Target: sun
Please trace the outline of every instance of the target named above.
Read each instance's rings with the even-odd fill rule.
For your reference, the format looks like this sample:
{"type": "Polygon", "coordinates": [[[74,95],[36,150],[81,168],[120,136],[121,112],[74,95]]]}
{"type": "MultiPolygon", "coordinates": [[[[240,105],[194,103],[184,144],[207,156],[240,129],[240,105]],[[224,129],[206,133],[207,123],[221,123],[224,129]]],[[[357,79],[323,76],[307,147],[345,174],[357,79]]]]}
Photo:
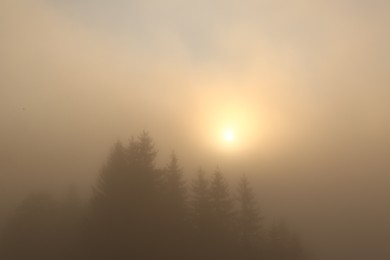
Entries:
{"type": "Polygon", "coordinates": [[[232,143],[235,139],[235,134],[233,130],[234,129],[228,128],[230,129],[225,129],[223,133],[223,138],[225,142],[232,143]]]}

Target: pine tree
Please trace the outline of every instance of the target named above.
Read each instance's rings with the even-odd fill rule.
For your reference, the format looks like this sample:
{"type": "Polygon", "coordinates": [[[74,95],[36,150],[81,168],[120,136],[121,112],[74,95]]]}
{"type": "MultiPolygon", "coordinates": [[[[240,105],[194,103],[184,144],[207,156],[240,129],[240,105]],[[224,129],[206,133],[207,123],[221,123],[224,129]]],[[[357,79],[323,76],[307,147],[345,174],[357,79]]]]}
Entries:
{"type": "Polygon", "coordinates": [[[124,254],[124,247],[116,244],[109,241],[119,241],[121,244],[123,239],[128,239],[125,226],[128,224],[124,220],[128,214],[128,200],[127,190],[129,185],[128,170],[128,164],[126,156],[126,151],[122,143],[117,142],[112,149],[104,166],[103,166],[96,185],[94,188],[89,211],[87,215],[85,236],[86,258],[95,259],[100,259],[111,258],[115,253],[124,254]]]}
{"type": "Polygon", "coordinates": [[[233,259],[236,252],[235,247],[236,244],[234,230],[234,221],[233,202],[230,195],[227,183],[222,173],[219,169],[216,169],[213,176],[210,187],[210,196],[212,212],[212,224],[210,228],[210,237],[213,242],[213,248],[210,252],[213,258],[220,259],[233,259]]]}
{"type": "Polygon", "coordinates": [[[127,175],[128,173],[128,164],[126,156],[126,150],[121,142],[117,142],[114,146],[105,165],[104,165],[98,178],[97,184],[94,188],[93,200],[92,203],[103,203],[107,206],[111,205],[114,201],[117,202],[124,199],[123,193],[127,187],[129,179],[127,175]]]}
{"type": "Polygon", "coordinates": [[[249,185],[247,177],[243,175],[239,182],[238,187],[238,226],[240,234],[240,239],[243,243],[251,245],[257,245],[261,238],[262,226],[260,212],[255,196],[252,190],[249,185]]]}
{"type": "Polygon", "coordinates": [[[209,183],[205,176],[204,170],[199,169],[195,178],[193,181],[192,186],[191,214],[193,227],[192,250],[192,254],[194,257],[194,259],[208,259],[210,250],[213,247],[212,242],[213,242],[210,233],[213,223],[212,219],[211,200],[210,196],[209,183]]]}
{"type": "Polygon", "coordinates": [[[215,225],[215,227],[220,229],[226,231],[231,228],[232,223],[233,219],[233,205],[232,200],[230,196],[228,186],[222,172],[218,169],[215,170],[211,183],[210,190],[210,195],[211,203],[215,225]]]}
{"type": "Polygon", "coordinates": [[[252,190],[249,185],[248,180],[244,174],[239,182],[238,187],[238,208],[237,225],[239,241],[240,248],[244,250],[244,254],[251,258],[257,258],[262,248],[263,241],[262,236],[262,226],[260,214],[257,202],[254,195],[252,190]]]}
{"type": "Polygon", "coordinates": [[[132,138],[127,148],[128,174],[127,174],[130,179],[131,187],[128,187],[133,194],[132,198],[134,203],[139,207],[149,211],[156,207],[156,203],[160,199],[161,187],[161,171],[156,169],[155,164],[155,160],[157,153],[151,138],[147,132],[143,131],[138,137],[137,139],[132,138]]]}
{"type": "Polygon", "coordinates": [[[199,169],[196,177],[192,185],[192,214],[194,226],[197,231],[202,233],[208,229],[210,224],[211,218],[211,205],[209,189],[209,184],[202,169],[199,169]]]}
{"type": "Polygon", "coordinates": [[[88,215],[87,232],[87,241],[90,241],[89,248],[90,257],[94,259],[148,258],[158,253],[161,231],[161,224],[158,217],[161,213],[159,173],[155,168],[154,160],[157,153],[149,134],[144,132],[136,139],[132,139],[126,149],[121,143],[117,143],[111,153],[108,160],[101,173],[91,203],[91,209],[88,215]],[[154,251],[149,249],[155,246],[154,251]]]}
{"type": "Polygon", "coordinates": [[[164,171],[164,189],[168,206],[171,212],[175,214],[177,218],[181,217],[181,218],[185,217],[187,212],[186,199],[186,189],[185,184],[183,178],[182,169],[180,168],[176,154],[172,152],[170,161],[164,171]]]}
{"type": "Polygon", "coordinates": [[[131,164],[135,167],[139,167],[145,170],[151,171],[150,174],[155,168],[155,159],[157,154],[157,150],[155,148],[152,140],[148,132],[144,131],[136,139],[132,138],[129,145],[128,149],[128,153],[131,164]]]}
{"type": "Polygon", "coordinates": [[[163,191],[164,199],[162,212],[163,214],[159,217],[163,219],[165,229],[162,230],[166,237],[163,241],[165,248],[165,255],[161,258],[174,259],[181,259],[185,257],[188,247],[188,232],[190,231],[189,226],[185,184],[183,178],[182,170],[179,165],[178,159],[174,152],[172,152],[170,161],[163,171],[163,191]]]}

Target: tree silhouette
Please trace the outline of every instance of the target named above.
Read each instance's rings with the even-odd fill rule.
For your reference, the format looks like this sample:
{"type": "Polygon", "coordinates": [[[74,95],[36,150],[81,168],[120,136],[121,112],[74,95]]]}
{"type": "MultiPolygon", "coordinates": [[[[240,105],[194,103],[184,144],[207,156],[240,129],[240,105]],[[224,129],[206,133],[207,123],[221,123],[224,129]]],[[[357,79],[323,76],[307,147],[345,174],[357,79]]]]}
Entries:
{"type": "Polygon", "coordinates": [[[192,194],[191,207],[193,231],[194,231],[193,238],[193,250],[192,254],[194,255],[195,259],[204,259],[208,257],[208,253],[211,249],[211,244],[210,231],[213,223],[212,219],[211,200],[208,180],[206,179],[204,171],[200,167],[192,184],[192,194]]]}
{"type": "Polygon", "coordinates": [[[215,257],[219,258],[223,257],[226,258],[231,257],[235,254],[234,245],[235,245],[234,222],[233,202],[229,192],[228,186],[226,181],[221,171],[217,168],[214,173],[211,181],[210,188],[210,196],[212,212],[212,224],[210,228],[211,233],[210,235],[214,242],[214,247],[212,251],[215,257]]]}
{"type": "Polygon", "coordinates": [[[124,148],[121,143],[117,143],[111,153],[108,160],[101,173],[92,199],[90,211],[87,220],[87,240],[89,245],[88,256],[97,259],[150,258],[153,254],[157,254],[161,239],[161,224],[158,217],[161,197],[159,193],[159,172],[155,169],[154,162],[156,154],[152,141],[147,132],[143,132],[138,138],[131,140],[128,147],[124,148]],[[154,251],[149,249],[154,246],[154,251]]]}
{"type": "Polygon", "coordinates": [[[164,196],[163,207],[160,215],[163,220],[165,229],[163,231],[166,237],[163,241],[165,248],[165,257],[172,259],[181,259],[187,254],[189,243],[188,245],[189,231],[190,231],[189,224],[186,191],[185,184],[183,178],[182,170],[179,165],[178,159],[174,152],[172,152],[170,161],[163,171],[163,194],[164,196]]]}
{"type": "Polygon", "coordinates": [[[237,198],[238,202],[237,223],[238,235],[240,247],[245,253],[248,257],[257,258],[263,246],[264,241],[262,235],[262,220],[258,206],[258,205],[252,190],[249,185],[247,177],[244,174],[239,181],[237,192],[238,194],[237,198]]]}
{"type": "Polygon", "coordinates": [[[211,201],[209,189],[209,183],[205,176],[204,171],[200,168],[195,179],[193,182],[192,187],[192,216],[194,227],[197,231],[201,233],[208,230],[210,224],[211,218],[211,201]]]}
{"type": "Polygon", "coordinates": [[[297,234],[289,230],[283,222],[273,224],[267,236],[264,231],[263,222],[255,196],[245,175],[239,181],[236,193],[237,202],[235,205],[226,180],[222,172],[217,168],[209,180],[200,168],[191,184],[190,192],[187,192],[182,169],[174,152],[165,168],[156,168],[155,161],[157,152],[151,139],[147,132],[143,132],[136,138],[132,138],[127,146],[119,142],[115,144],[101,170],[87,206],[83,205],[75,189],[71,187],[63,200],[55,200],[46,193],[32,194],[23,202],[11,216],[2,234],[1,259],[12,260],[80,259],[87,260],[111,260],[134,259],[144,260],[167,259],[176,260],[191,259],[195,260],[234,259],[250,260],[257,259],[280,260],[304,260],[308,259],[297,234]]]}
{"type": "Polygon", "coordinates": [[[175,215],[175,218],[187,218],[187,206],[186,189],[185,184],[183,178],[182,169],[180,168],[176,154],[172,152],[170,162],[164,170],[164,191],[165,193],[167,206],[172,215],[175,215]]]}
{"type": "Polygon", "coordinates": [[[213,213],[215,222],[214,224],[220,228],[226,231],[230,228],[233,220],[233,204],[226,181],[222,173],[219,169],[216,169],[212,178],[210,188],[210,196],[213,213]]]}
{"type": "Polygon", "coordinates": [[[117,142],[113,148],[106,163],[103,167],[98,179],[97,183],[93,190],[93,195],[92,202],[95,207],[98,203],[100,207],[107,207],[113,204],[117,203],[125,198],[123,192],[126,192],[126,189],[129,184],[128,167],[127,156],[126,151],[121,142],[117,142]]]}
{"type": "Polygon", "coordinates": [[[87,216],[85,237],[86,245],[86,258],[92,258],[101,259],[112,256],[114,251],[122,250],[113,241],[117,240],[119,244],[121,240],[126,239],[123,225],[125,225],[123,217],[128,214],[127,190],[129,179],[127,175],[128,169],[125,149],[121,143],[117,141],[111,152],[105,165],[103,166],[96,185],[93,190],[93,196],[91,200],[91,205],[87,216]]]}

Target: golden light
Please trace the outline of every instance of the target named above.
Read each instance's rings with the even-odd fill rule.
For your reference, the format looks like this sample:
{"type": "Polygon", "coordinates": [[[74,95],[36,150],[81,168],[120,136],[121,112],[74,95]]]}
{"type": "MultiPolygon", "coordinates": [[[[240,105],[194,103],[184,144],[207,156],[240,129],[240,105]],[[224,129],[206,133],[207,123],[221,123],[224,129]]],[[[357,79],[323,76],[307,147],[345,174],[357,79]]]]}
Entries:
{"type": "Polygon", "coordinates": [[[267,124],[267,119],[263,116],[265,110],[259,103],[259,99],[254,95],[246,95],[241,88],[237,90],[233,87],[228,87],[232,83],[223,81],[222,83],[211,84],[207,91],[205,87],[206,83],[202,84],[198,94],[197,101],[196,113],[190,127],[194,130],[194,135],[199,135],[199,145],[201,145],[206,149],[212,149],[218,154],[222,154],[226,153],[233,154],[242,154],[253,149],[265,149],[266,143],[265,135],[270,125],[267,124]]]}
{"type": "Polygon", "coordinates": [[[230,128],[229,128],[225,130],[223,134],[223,137],[225,141],[229,143],[233,142],[235,138],[235,134],[233,130],[230,128]]]}
{"type": "Polygon", "coordinates": [[[252,108],[249,102],[242,101],[237,98],[227,98],[223,100],[215,100],[213,104],[207,106],[208,110],[204,112],[202,120],[206,120],[201,125],[205,126],[204,131],[203,129],[205,144],[208,146],[212,145],[218,152],[240,153],[251,148],[253,145],[257,145],[260,131],[257,119],[260,116],[256,115],[255,116],[253,111],[258,111],[256,109],[252,108]]]}

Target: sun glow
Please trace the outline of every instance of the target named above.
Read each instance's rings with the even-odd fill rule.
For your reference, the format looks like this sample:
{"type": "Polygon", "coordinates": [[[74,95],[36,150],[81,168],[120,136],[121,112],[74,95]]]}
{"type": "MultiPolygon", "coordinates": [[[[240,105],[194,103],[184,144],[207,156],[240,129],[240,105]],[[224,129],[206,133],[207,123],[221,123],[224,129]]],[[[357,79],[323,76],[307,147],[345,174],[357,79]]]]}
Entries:
{"type": "Polygon", "coordinates": [[[235,139],[235,135],[234,131],[230,128],[226,129],[225,129],[223,134],[223,138],[225,141],[226,142],[230,143],[234,141],[235,139]]]}
{"type": "Polygon", "coordinates": [[[196,134],[200,135],[199,144],[203,146],[207,149],[211,148],[218,154],[224,154],[225,152],[231,154],[238,154],[243,153],[255,148],[257,149],[261,145],[265,145],[264,132],[266,129],[265,119],[263,119],[263,113],[258,101],[249,96],[245,95],[241,92],[237,92],[232,90],[223,92],[218,86],[227,86],[230,82],[222,84],[218,84],[210,86],[210,91],[205,91],[202,84],[202,90],[199,95],[199,103],[196,112],[196,119],[191,126],[194,129],[198,129],[196,134]]]}

